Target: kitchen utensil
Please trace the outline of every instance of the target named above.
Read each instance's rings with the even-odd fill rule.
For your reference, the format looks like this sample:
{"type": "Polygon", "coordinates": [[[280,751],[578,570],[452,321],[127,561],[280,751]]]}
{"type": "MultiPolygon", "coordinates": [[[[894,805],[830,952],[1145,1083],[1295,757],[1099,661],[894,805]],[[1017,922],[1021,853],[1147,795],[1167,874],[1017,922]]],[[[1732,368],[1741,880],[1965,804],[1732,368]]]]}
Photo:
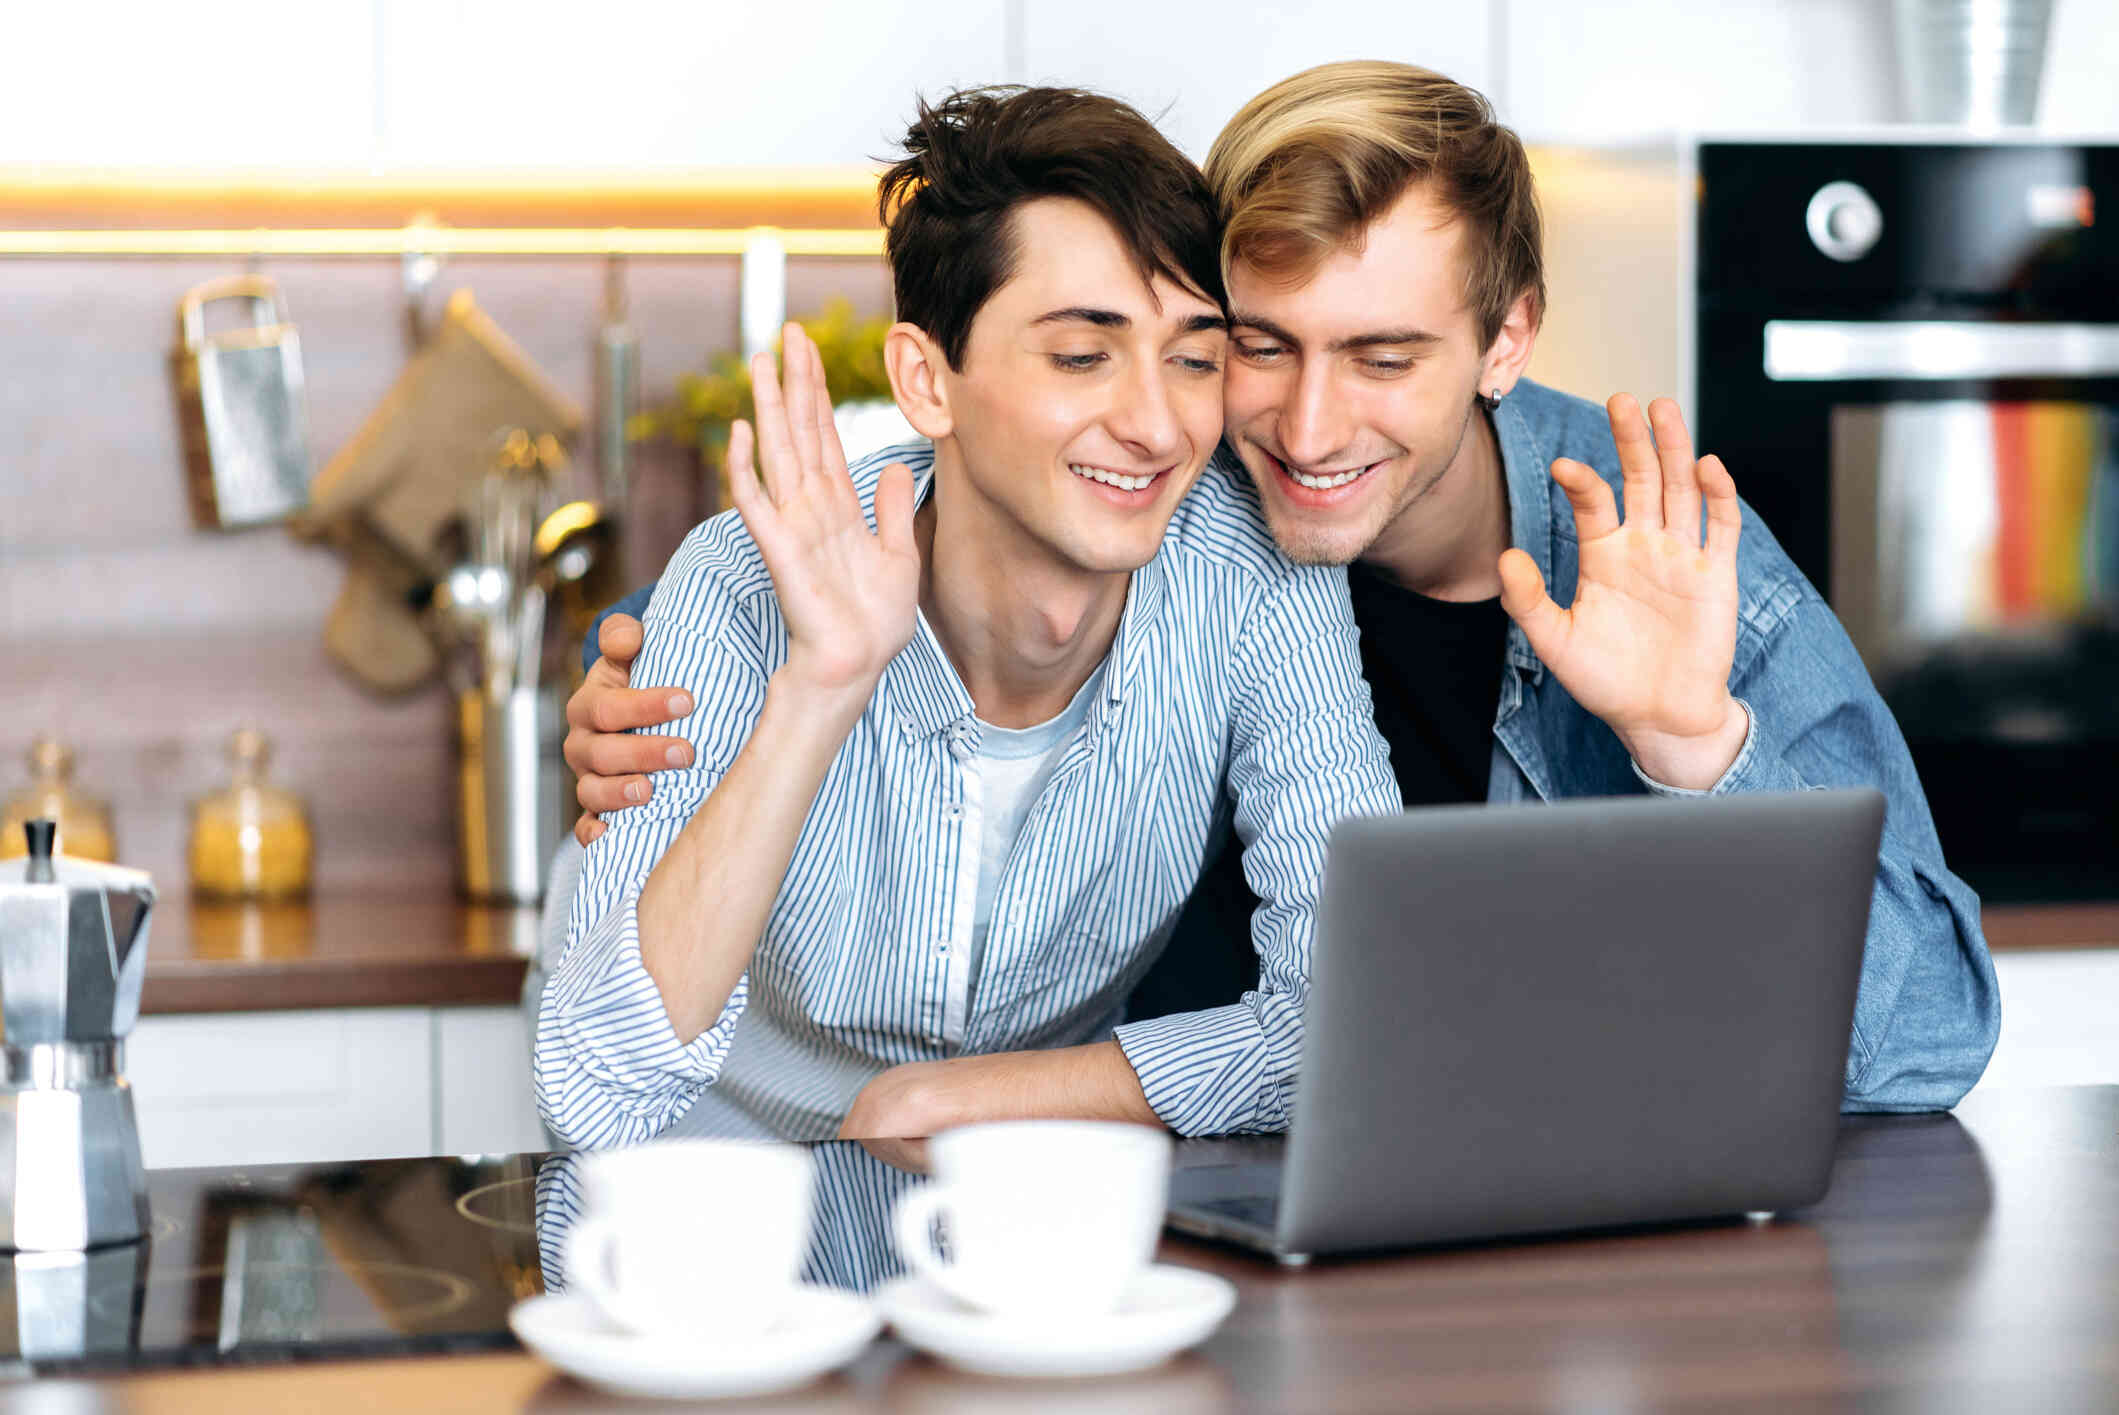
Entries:
{"type": "Polygon", "coordinates": [[[967,1306],[1020,1319],[1112,1312],[1151,1263],[1165,1213],[1172,1145],[1165,1131],[1130,1124],[1049,1120],[982,1124],[946,1130],[930,1141],[929,1152],[937,1181],[901,1194],[892,1221],[899,1254],[913,1272],[967,1306]],[[951,1251],[946,1260],[935,1253],[931,1233],[937,1217],[944,1221],[951,1251]]]}
{"type": "Polygon", "coordinates": [[[68,1252],[135,1239],[145,1233],[149,1216],[133,1101],[122,1071],[123,1040],[137,1020],[155,889],[145,872],[54,856],[55,822],[39,819],[24,826],[28,856],[0,866],[0,1019],[4,1019],[5,1080],[0,1083],[0,1248],[21,1252],[68,1252]]]}
{"type": "Polygon", "coordinates": [[[566,1290],[587,1298],[611,1323],[638,1334],[735,1345],[767,1333],[796,1297],[812,1227],[814,1163],[810,1150],[796,1145],[695,1138],[591,1153],[582,1162],[582,1184],[587,1210],[565,1236],[566,1290]]]}
{"type": "Polygon", "coordinates": [[[2051,0],[1895,0],[1893,13],[1904,115],[1909,122],[1932,124],[1961,124],[1977,128],[2032,125],[2036,119],[2052,6],[2051,0]]]}
{"type": "Polygon", "coordinates": [[[640,384],[640,346],[637,334],[627,322],[627,297],[624,260],[614,255],[606,261],[603,319],[595,350],[594,449],[598,496],[610,519],[623,519],[630,505],[631,445],[629,426],[638,409],[640,384]]]}
{"type": "Polygon", "coordinates": [[[233,528],[284,520],[306,505],[312,469],[305,414],[303,368],[298,337],[275,282],[259,273],[211,280],[188,291],[179,304],[179,346],[173,356],[184,448],[195,515],[202,526],[233,528]],[[251,325],[208,335],[205,329],[206,307],[224,300],[248,304],[251,325]]]}
{"type": "Polygon", "coordinates": [[[561,712],[553,692],[533,684],[516,686],[497,700],[483,686],[458,693],[460,850],[464,893],[477,901],[535,904],[541,898],[545,869],[568,823],[560,758],[561,712]]]}
{"type": "Polygon", "coordinates": [[[548,592],[560,585],[579,581],[614,548],[617,528],[597,502],[575,501],[564,504],[546,516],[537,531],[532,545],[538,567],[537,583],[548,592]]]}
{"type": "Polygon", "coordinates": [[[765,1396],[805,1385],[851,1362],[870,1346],[883,1321],[862,1295],[819,1284],[801,1284],[780,1321],[770,1330],[733,1343],[701,1340],[691,1336],[645,1338],[611,1324],[587,1298],[553,1292],[526,1299],[509,1313],[509,1327],[527,1348],[576,1379],[618,1396],[689,1401],[765,1396]]]}
{"type": "Polygon", "coordinates": [[[1200,1343],[1220,1327],[1238,1300],[1235,1285],[1219,1275],[1169,1264],[1155,1264],[1129,1284],[1113,1311],[1062,1310],[1027,1322],[967,1307],[922,1277],[910,1276],[885,1284],[874,1295],[875,1306],[905,1343],[960,1369],[989,1376],[1052,1380],[1112,1375],[1149,1369],[1200,1343]]]}

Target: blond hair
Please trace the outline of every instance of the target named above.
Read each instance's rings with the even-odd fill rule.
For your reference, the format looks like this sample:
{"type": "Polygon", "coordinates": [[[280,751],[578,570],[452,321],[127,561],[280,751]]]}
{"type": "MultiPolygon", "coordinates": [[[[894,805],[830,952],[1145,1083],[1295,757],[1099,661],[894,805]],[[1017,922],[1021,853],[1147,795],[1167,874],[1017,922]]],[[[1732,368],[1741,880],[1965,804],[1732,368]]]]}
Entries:
{"type": "Polygon", "coordinates": [[[1364,230],[1414,184],[1429,183],[1436,200],[1465,224],[1465,297],[1479,327],[1482,350],[1491,345],[1517,298],[1530,294],[1532,321],[1541,320],[1545,302],[1541,220],[1527,156],[1518,135],[1499,123],[1482,94],[1426,69],[1385,61],[1350,61],[1320,65],[1285,79],[1251,99],[1219,134],[1204,168],[1223,218],[1222,263],[1225,274],[1239,261],[1277,280],[1301,284],[1335,251],[1359,245],[1364,230]]]}

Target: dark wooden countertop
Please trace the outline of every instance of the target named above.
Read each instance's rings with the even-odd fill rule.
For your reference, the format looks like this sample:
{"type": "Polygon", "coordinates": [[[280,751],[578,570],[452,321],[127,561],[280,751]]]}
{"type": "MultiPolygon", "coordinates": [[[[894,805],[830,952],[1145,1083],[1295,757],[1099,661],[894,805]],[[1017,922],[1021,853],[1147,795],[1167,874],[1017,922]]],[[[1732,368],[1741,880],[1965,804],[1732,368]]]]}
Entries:
{"type": "Polygon", "coordinates": [[[150,927],[148,969],[142,997],[142,1014],[283,1010],[333,1007],[508,1004],[519,999],[527,958],[537,942],[537,910],[467,905],[441,893],[365,893],[323,894],[304,904],[222,906],[175,895],[159,900],[150,927]]]}
{"type": "MultiPolygon", "coordinates": [[[[770,1401],[658,1405],[667,1410],[809,1412],[1156,1412],[1179,1415],[1505,1410],[2034,1411],[2112,1409],[2119,1343],[2119,1087],[1974,1095],[1956,1115],[1846,1118],[1825,1202],[1764,1227],[1710,1224],[1331,1261],[1291,1274],[1241,1254],[1170,1240],[1163,1258],[1228,1275],[1240,1291],[1235,1313],[1199,1350],[1151,1372],[1076,1383],[1007,1381],[961,1375],[884,1339],[845,1372],[770,1401]]],[[[588,1411],[636,1408],[585,1388],[523,1352],[40,1382],[51,1405],[158,1415],[234,1409],[588,1411]]]]}
{"type": "MultiPolygon", "coordinates": [[[[174,895],[159,902],[151,927],[148,973],[141,1006],[144,1014],[279,1010],[332,1007],[508,1004],[517,1000],[537,934],[537,910],[476,906],[425,891],[401,896],[366,892],[322,895],[301,905],[213,905],[174,895]]],[[[1995,950],[2119,948],[2119,903],[1989,907],[1983,916],[1990,944],[1995,950]]]]}
{"type": "Polygon", "coordinates": [[[2028,905],[1987,906],[1983,911],[1982,924],[1991,950],[1998,951],[2049,949],[2084,949],[2119,948],[2119,902],[2084,902],[2028,905]]]}

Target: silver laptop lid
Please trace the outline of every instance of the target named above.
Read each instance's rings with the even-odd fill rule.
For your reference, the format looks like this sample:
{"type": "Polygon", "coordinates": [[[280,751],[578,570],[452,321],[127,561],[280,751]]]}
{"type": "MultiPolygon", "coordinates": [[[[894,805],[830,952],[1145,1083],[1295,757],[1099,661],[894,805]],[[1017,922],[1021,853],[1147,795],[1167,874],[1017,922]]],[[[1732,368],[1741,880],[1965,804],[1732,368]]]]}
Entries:
{"type": "Polygon", "coordinates": [[[1856,789],[1683,800],[1604,799],[1512,808],[1441,808],[1342,823],[1331,840],[1316,943],[1296,1113],[1280,1197],[1277,1245],[1282,1251],[1331,1251],[1785,1208],[1815,1201],[1827,1185],[1884,808],[1880,792],[1856,789]]]}

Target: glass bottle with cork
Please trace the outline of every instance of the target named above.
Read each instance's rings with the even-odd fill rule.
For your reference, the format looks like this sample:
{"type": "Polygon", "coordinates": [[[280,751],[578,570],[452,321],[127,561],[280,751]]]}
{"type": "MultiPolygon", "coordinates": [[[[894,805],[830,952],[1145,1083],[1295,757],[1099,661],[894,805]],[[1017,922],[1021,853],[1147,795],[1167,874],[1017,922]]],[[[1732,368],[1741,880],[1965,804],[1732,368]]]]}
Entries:
{"type": "Polygon", "coordinates": [[[232,734],[228,751],[233,770],[230,784],[193,804],[190,861],[193,892],[201,898],[227,900],[284,900],[305,897],[310,889],[313,854],[312,836],[305,808],[298,796],[264,780],[271,749],[269,740],[256,728],[244,727],[232,734]]]}
{"type": "Polygon", "coordinates": [[[73,752],[55,737],[39,736],[27,755],[31,782],[9,799],[0,815],[0,860],[22,856],[27,850],[23,822],[46,817],[58,822],[54,851],[78,859],[116,863],[115,836],[109,804],[77,790],[71,783],[74,761],[73,752]]]}

